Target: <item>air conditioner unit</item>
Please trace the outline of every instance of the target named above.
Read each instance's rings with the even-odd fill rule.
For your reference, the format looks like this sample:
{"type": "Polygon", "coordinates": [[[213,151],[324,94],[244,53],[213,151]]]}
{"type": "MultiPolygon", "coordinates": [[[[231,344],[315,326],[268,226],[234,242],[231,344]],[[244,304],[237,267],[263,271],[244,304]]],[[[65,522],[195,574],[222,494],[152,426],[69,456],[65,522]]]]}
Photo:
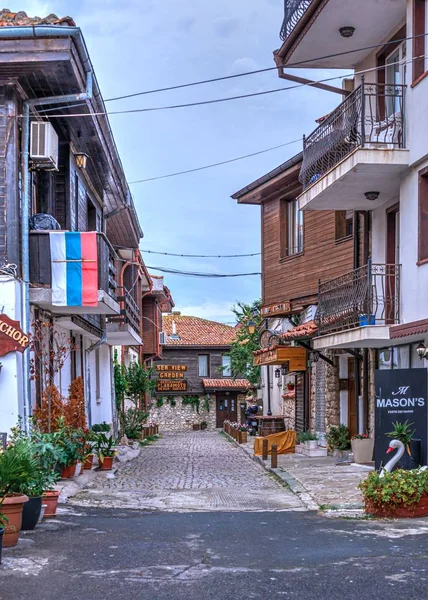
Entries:
{"type": "Polygon", "coordinates": [[[167,337],[165,332],[161,331],[163,332],[159,332],[159,344],[161,345],[165,345],[167,341],[167,337]]]}
{"type": "Polygon", "coordinates": [[[58,149],[59,145],[58,136],[50,123],[34,121],[31,124],[30,157],[35,165],[40,168],[53,169],[58,169],[58,149]]]}

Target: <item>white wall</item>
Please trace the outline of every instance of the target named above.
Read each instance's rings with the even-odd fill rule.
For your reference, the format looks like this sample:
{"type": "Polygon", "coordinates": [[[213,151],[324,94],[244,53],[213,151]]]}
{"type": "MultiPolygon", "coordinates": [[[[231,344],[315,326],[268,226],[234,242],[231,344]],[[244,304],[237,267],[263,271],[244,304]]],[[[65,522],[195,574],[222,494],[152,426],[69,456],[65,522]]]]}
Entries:
{"type": "MultiPolygon", "coordinates": [[[[85,352],[86,364],[86,377],[85,396],[91,425],[102,422],[113,423],[112,376],[112,351],[111,347],[105,344],[97,350],[94,350],[89,353],[85,352]],[[99,395],[97,395],[96,367],[97,351],[99,354],[99,373],[100,380],[99,395]]],[[[87,350],[94,342],[84,336],[83,341],[85,350],[87,350]]]]}
{"type": "MultiPolygon", "coordinates": [[[[2,368],[0,375],[0,432],[9,432],[10,428],[16,425],[18,420],[18,416],[24,417],[23,394],[22,381],[23,383],[23,354],[16,352],[12,352],[1,358],[2,368]]],[[[13,320],[21,321],[21,284],[18,282],[6,276],[0,276],[0,311],[6,314],[13,320]]]]}
{"type": "MultiPolygon", "coordinates": [[[[340,392],[340,423],[348,426],[348,391],[342,390],[340,392]]],[[[349,374],[348,373],[348,359],[350,355],[346,354],[339,357],[339,379],[347,379],[349,374]]]]}

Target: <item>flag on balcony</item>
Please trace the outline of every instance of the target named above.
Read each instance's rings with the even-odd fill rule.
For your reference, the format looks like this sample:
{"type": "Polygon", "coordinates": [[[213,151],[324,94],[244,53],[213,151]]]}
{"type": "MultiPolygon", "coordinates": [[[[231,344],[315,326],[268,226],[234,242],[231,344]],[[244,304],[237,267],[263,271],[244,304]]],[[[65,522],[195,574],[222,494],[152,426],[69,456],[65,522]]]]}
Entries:
{"type": "Polygon", "coordinates": [[[97,232],[50,232],[51,269],[52,279],[52,304],[56,306],[98,306],[98,265],[97,232]]]}

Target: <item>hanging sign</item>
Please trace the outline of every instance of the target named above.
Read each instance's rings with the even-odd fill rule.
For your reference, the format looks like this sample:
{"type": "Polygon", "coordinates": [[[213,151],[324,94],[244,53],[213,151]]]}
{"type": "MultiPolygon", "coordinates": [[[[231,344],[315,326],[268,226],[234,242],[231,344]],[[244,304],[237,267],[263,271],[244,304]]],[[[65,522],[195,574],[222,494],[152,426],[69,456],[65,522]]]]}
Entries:
{"type": "Polygon", "coordinates": [[[262,317],[270,317],[290,314],[291,310],[291,304],[288,300],[283,302],[269,305],[261,306],[260,312],[262,317]]]}
{"type": "Polygon", "coordinates": [[[255,354],[253,361],[254,366],[273,365],[281,365],[286,362],[294,363],[290,366],[289,371],[305,371],[307,367],[307,352],[304,348],[296,346],[280,346],[264,351],[259,354],[255,354]]]}
{"type": "Polygon", "coordinates": [[[29,336],[23,332],[18,321],[14,321],[4,314],[0,314],[0,356],[4,356],[11,352],[15,351],[23,353],[29,346],[29,336]]]}
{"type": "Polygon", "coordinates": [[[168,380],[158,379],[156,383],[156,392],[187,392],[188,386],[187,380],[168,380]]]}
{"type": "Polygon", "coordinates": [[[428,423],[427,400],[427,388],[428,384],[427,371],[424,367],[419,369],[408,369],[376,370],[375,375],[375,467],[379,468],[380,464],[385,464],[390,457],[386,453],[391,438],[385,435],[393,430],[395,422],[403,423],[407,420],[415,432],[413,438],[421,440],[421,456],[423,465],[427,465],[427,445],[428,423]]]}

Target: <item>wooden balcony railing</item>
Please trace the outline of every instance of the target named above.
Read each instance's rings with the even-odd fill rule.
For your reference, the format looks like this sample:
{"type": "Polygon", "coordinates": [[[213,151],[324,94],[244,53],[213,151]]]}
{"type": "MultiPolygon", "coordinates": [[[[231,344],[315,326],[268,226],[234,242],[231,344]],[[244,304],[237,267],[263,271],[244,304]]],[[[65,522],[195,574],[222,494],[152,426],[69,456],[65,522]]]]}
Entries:
{"type": "Polygon", "coordinates": [[[393,85],[365,83],[362,77],[362,84],[349,95],[333,112],[328,115],[314,132],[304,139],[304,152],[303,161],[300,177],[304,189],[313,184],[357,148],[362,147],[405,148],[404,134],[405,116],[404,98],[405,94],[405,85],[393,85]]]}
{"type": "Polygon", "coordinates": [[[118,287],[116,290],[117,296],[117,300],[120,304],[121,310],[119,315],[109,316],[108,321],[112,323],[125,323],[130,325],[138,335],[140,335],[141,329],[141,311],[130,292],[123,287],[118,287]]]}
{"type": "MultiPolygon", "coordinates": [[[[51,271],[51,259],[49,231],[31,231],[29,248],[30,258],[30,282],[33,286],[40,287],[51,288],[52,284],[51,271]]],[[[115,292],[116,288],[114,264],[115,258],[115,252],[109,241],[103,233],[97,233],[98,255],[98,288],[107,293],[112,299],[116,300],[116,296],[115,292]]]]}
{"type": "Polygon", "coordinates": [[[286,40],[294,29],[296,25],[305,13],[311,4],[313,0],[285,0],[284,13],[284,18],[280,33],[280,39],[284,41],[286,40]]]}
{"type": "Polygon", "coordinates": [[[318,305],[316,319],[319,335],[331,333],[346,329],[350,329],[367,325],[379,325],[398,324],[400,320],[400,266],[393,264],[373,264],[369,261],[367,265],[332,280],[323,283],[319,282],[318,305]]]}

